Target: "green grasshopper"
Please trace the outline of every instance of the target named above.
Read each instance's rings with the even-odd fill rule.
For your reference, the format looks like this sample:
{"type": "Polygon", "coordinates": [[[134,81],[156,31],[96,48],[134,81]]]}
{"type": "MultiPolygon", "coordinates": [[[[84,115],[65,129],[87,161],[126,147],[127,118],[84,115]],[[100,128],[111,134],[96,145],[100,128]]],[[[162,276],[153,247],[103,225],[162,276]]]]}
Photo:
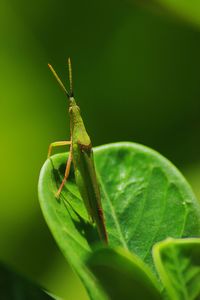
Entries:
{"type": "Polygon", "coordinates": [[[94,164],[92,146],[90,138],[86,131],[80,112],[80,108],[76,103],[75,99],[73,95],[72,78],[72,71],[70,57],[68,60],[69,75],[70,87],[70,92],[68,92],[64,85],[55,71],[49,63],[48,65],[54,76],[69,100],[70,131],[71,136],[70,141],[61,141],[55,142],[50,144],[48,152],[48,159],[51,155],[52,149],[54,147],[68,145],[70,146],[69,156],[66,165],[65,174],[61,184],[56,194],[56,198],[59,198],[60,194],[65,183],[68,177],[70,170],[71,163],[73,162],[75,173],[75,179],[81,196],[83,200],[89,216],[92,221],[96,223],[97,228],[100,239],[107,244],[108,240],[105,224],[103,211],[101,203],[101,197],[94,164]]]}

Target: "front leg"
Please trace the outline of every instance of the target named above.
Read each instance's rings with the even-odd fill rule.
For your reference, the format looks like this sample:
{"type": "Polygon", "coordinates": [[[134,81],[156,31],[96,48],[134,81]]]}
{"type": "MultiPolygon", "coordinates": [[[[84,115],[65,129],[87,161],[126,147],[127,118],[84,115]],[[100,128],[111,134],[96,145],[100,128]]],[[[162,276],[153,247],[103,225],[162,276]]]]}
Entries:
{"type": "Polygon", "coordinates": [[[51,156],[52,148],[55,147],[69,145],[71,145],[72,141],[71,143],[71,139],[70,141],[62,141],[54,142],[49,145],[48,154],[47,158],[49,158],[51,156]]]}

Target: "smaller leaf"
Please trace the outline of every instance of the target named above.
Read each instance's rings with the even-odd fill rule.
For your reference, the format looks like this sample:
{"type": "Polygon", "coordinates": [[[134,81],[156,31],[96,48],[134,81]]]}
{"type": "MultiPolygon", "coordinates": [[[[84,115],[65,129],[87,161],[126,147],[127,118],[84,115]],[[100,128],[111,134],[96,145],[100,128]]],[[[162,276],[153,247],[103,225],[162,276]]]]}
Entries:
{"type": "Polygon", "coordinates": [[[37,286],[28,280],[26,279],[14,272],[9,270],[8,268],[1,263],[0,264],[0,299],[5,300],[20,300],[51,300],[56,299],[58,300],[58,298],[51,296],[44,291],[43,292],[42,288],[37,286]]]}
{"type": "Polygon", "coordinates": [[[175,239],[169,238],[165,240],[156,244],[153,249],[153,254],[155,265],[162,281],[170,298],[170,299],[183,300],[187,300],[200,299],[200,238],[175,239]]]}
{"type": "Polygon", "coordinates": [[[127,251],[122,248],[112,249],[114,248],[100,248],[93,252],[89,257],[87,262],[88,266],[95,275],[104,291],[108,294],[109,299],[120,300],[136,299],[151,300],[161,299],[161,295],[158,287],[158,283],[151,272],[145,264],[136,256],[127,251]]]}

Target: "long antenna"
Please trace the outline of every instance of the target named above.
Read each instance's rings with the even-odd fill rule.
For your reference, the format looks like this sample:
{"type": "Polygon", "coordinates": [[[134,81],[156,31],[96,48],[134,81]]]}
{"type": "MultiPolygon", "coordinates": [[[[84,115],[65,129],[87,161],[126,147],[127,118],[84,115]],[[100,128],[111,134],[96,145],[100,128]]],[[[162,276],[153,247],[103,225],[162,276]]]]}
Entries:
{"type": "Polygon", "coordinates": [[[72,75],[72,67],[70,57],[68,59],[68,64],[69,76],[70,90],[70,96],[73,97],[73,90],[72,75]]]}
{"type": "Polygon", "coordinates": [[[48,64],[48,66],[56,79],[58,83],[64,92],[67,96],[68,97],[70,97],[71,91],[71,83],[70,86],[70,95],[68,92],[61,80],[54,69],[51,64],[48,64]]]}

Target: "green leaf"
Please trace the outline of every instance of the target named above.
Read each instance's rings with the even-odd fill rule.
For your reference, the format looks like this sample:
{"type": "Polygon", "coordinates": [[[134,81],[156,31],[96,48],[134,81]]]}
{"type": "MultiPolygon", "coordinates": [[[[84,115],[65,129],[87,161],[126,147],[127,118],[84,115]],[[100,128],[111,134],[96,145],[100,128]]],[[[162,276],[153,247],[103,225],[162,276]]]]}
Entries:
{"type": "MultiPolygon", "coordinates": [[[[200,235],[200,206],[187,183],[181,174],[171,163],[158,153],[146,147],[133,143],[124,142],[106,145],[95,148],[94,153],[97,173],[101,190],[103,207],[105,214],[110,247],[120,246],[139,256],[144,261],[154,270],[151,252],[152,246],[157,242],[169,237],[188,237],[200,235]]],[[[74,180],[74,173],[72,168],[68,181],[63,190],[59,202],[54,196],[61,182],[64,173],[67,156],[64,152],[54,156],[46,161],[41,171],[39,182],[39,199],[44,216],[51,230],[53,235],[66,258],[80,277],[92,299],[102,299],[102,293],[96,287],[95,281],[85,264],[87,257],[93,250],[93,246],[98,240],[96,228],[89,222],[87,214],[74,180]]]]}
{"type": "Polygon", "coordinates": [[[200,299],[200,238],[176,239],[169,238],[164,241],[160,242],[154,246],[153,251],[155,264],[158,272],[163,283],[169,296],[173,300],[189,300],[200,299]]]}
{"type": "Polygon", "coordinates": [[[0,264],[0,299],[5,300],[44,300],[59,299],[57,298],[52,297],[44,291],[42,289],[26,279],[14,272],[10,270],[5,266],[1,263],[0,264]]]}
{"type": "Polygon", "coordinates": [[[114,249],[106,247],[108,248],[104,248],[98,249],[92,253],[87,262],[87,264],[94,274],[99,281],[101,285],[111,299],[116,300],[127,300],[132,299],[155,300],[161,299],[161,296],[157,282],[148,268],[140,259],[126,250],[122,248],[114,249]]]}

